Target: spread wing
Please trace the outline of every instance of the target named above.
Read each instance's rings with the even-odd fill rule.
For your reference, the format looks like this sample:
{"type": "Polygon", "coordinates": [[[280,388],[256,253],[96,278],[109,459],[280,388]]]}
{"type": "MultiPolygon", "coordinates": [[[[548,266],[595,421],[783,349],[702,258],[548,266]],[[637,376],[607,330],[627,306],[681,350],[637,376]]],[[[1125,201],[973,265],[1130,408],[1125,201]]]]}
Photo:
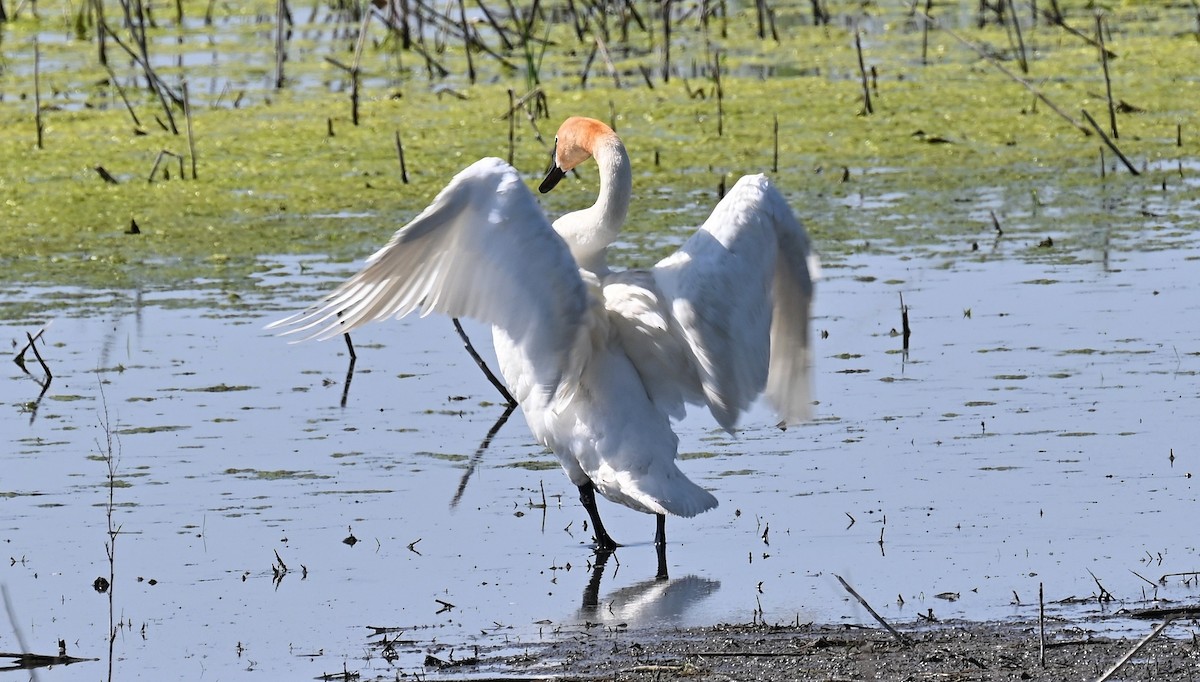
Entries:
{"type": "Polygon", "coordinates": [[[733,429],[740,414],[763,392],[783,421],[792,422],[805,418],[809,410],[809,315],[816,264],[807,234],[780,193],[763,175],[744,176],[716,207],[708,220],[677,252],[657,263],[652,273],[691,352],[705,400],[716,420],[727,429],[733,429]]]}
{"type": "Polygon", "coordinates": [[[587,291],[568,248],[555,231],[514,168],[499,159],[486,158],[459,172],[422,213],[394,234],[389,243],[370,257],[365,267],[312,308],[272,324],[267,328],[287,328],[286,334],[300,334],[304,338],[328,339],[372,321],[402,317],[418,310],[423,317],[431,312],[475,318],[500,328],[532,358],[537,358],[534,381],[549,390],[557,383],[587,304],[587,291]]]}

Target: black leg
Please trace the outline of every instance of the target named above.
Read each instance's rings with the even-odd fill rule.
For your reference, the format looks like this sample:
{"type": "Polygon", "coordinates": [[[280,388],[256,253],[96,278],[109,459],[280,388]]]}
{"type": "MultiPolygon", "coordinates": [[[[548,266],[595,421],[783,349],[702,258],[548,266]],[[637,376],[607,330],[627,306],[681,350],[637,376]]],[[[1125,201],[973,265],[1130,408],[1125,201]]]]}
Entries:
{"type": "Polygon", "coordinates": [[[656,529],[655,544],[657,552],[658,568],[656,577],[660,580],[665,580],[669,578],[668,574],[666,560],[665,516],[659,513],[656,517],[656,529]]]}
{"type": "Polygon", "coordinates": [[[580,501],[589,515],[593,528],[594,538],[598,551],[611,551],[621,546],[608,535],[603,525],[596,505],[594,485],[590,482],[584,485],[579,486],[580,496],[580,501]]]}

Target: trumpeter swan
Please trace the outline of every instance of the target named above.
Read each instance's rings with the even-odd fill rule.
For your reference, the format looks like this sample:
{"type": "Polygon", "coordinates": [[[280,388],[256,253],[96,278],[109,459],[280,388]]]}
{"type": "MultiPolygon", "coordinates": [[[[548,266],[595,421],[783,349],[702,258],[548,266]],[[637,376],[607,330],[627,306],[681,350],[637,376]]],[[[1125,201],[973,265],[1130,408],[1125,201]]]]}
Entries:
{"type": "Polygon", "coordinates": [[[272,324],[308,338],[329,339],[369,322],[419,312],[471,317],[491,324],[500,371],[521,406],[533,436],[557,455],[590,517],[598,551],[618,547],[602,524],[593,494],[655,516],[660,575],[665,575],[665,514],[690,517],[718,506],[713,495],[687,478],[676,465],[678,442],[670,421],[684,416],[686,403],[706,405],[721,426],[732,432],[741,413],[762,393],[785,422],[802,419],[808,409],[808,327],[815,263],[807,234],[779,192],[764,175],[744,176],[718,204],[710,217],[680,249],[648,270],[609,271],[605,253],[626,220],[632,189],[630,158],[614,130],[593,118],[567,118],[557,133],[553,162],[539,190],[546,193],[572,168],[592,157],[600,168],[600,192],[594,206],[564,215],[551,224],[514,168],[497,158],[484,158],[458,173],[426,209],[369,258],[365,267],[309,310],[272,324]]]}

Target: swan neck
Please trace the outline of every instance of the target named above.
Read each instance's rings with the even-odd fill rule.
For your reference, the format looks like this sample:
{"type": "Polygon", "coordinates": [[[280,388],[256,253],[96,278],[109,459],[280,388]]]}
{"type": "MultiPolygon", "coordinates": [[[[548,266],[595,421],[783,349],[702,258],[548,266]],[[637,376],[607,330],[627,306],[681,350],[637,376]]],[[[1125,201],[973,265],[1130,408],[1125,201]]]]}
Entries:
{"type": "Polygon", "coordinates": [[[609,243],[615,239],[626,220],[632,193],[632,176],[630,160],[622,142],[614,135],[602,142],[593,153],[600,171],[600,188],[597,201],[593,208],[598,216],[600,231],[609,237],[609,243]]]}

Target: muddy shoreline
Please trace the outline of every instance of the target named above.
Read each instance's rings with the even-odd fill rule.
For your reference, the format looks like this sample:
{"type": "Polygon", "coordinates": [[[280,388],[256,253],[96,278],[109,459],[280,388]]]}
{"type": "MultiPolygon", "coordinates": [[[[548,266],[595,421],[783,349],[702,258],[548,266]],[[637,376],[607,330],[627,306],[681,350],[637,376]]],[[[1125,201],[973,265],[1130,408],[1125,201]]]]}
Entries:
{"type": "Polygon", "coordinates": [[[627,630],[596,627],[516,655],[479,652],[469,657],[448,648],[427,654],[424,679],[463,680],[653,680],[668,679],[709,680],[773,679],[808,680],[1066,680],[1190,680],[1200,677],[1200,645],[1195,637],[1195,620],[1177,620],[1150,641],[1114,675],[1102,677],[1149,634],[1156,624],[1147,622],[1145,634],[1126,637],[1097,634],[1093,622],[1048,625],[1043,666],[1038,622],[939,622],[904,629],[905,644],[884,629],[854,625],[728,625],[672,630],[627,630]]]}

